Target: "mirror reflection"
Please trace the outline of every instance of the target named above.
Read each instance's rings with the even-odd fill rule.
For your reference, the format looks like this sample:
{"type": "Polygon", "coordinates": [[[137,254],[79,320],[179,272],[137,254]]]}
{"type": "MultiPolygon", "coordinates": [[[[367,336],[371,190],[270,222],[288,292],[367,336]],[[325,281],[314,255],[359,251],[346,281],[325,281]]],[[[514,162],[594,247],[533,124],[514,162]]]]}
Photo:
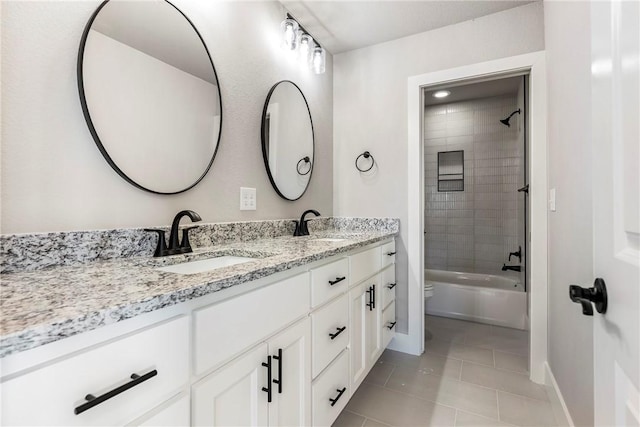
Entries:
{"type": "Polygon", "coordinates": [[[220,93],[214,66],[202,38],[191,22],[172,3],[162,0],[130,1],[110,0],[101,5],[88,23],[81,43],[78,61],[78,80],[83,111],[93,137],[106,160],[125,180],[141,189],[162,194],[172,194],[185,191],[199,182],[211,167],[219,142],[222,116],[220,93]]]}
{"type": "Polygon", "coordinates": [[[314,137],[312,120],[307,101],[299,87],[290,81],[281,81],[272,87],[267,98],[263,112],[262,125],[262,139],[263,155],[269,178],[276,192],[282,197],[288,200],[297,200],[304,194],[310,182],[314,161],[314,137]]]}

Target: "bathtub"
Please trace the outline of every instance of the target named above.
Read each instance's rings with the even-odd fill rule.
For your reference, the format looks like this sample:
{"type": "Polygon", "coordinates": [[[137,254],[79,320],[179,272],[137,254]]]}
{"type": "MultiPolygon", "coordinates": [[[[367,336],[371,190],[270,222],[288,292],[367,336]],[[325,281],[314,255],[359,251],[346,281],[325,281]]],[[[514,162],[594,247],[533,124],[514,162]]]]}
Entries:
{"type": "Polygon", "coordinates": [[[484,274],[454,272],[425,269],[425,285],[431,284],[433,288],[433,296],[425,299],[425,314],[448,317],[513,328],[522,329],[527,329],[527,309],[526,294],[522,285],[519,280],[506,277],[484,274]]]}

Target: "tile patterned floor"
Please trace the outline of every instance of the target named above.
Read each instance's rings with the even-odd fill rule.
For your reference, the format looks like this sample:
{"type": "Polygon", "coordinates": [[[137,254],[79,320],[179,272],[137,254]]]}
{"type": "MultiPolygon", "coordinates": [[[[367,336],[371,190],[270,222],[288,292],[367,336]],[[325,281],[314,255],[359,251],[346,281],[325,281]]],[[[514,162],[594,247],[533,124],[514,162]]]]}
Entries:
{"type": "Polygon", "coordinates": [[[426,350],[422,357],[386,350],[335,423],[333,427],[392,426],[558,426],[556,418],[545,387],[528,380],[528,332],[440,317],[426,316],[426,350]]]}

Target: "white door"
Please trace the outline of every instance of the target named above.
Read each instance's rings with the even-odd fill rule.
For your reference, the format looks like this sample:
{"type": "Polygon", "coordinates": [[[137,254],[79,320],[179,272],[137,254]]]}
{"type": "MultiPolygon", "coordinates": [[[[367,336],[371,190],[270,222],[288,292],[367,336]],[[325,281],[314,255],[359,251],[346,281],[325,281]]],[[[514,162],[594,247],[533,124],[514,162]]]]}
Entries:
{"type": "Polygon", "coordinates": [[[369,299],[366,291],[368,288],[367,281],[362,284],[357,286],[350,290],[349,294],[350,306],[350,349],[351,371],[351,390],[355,390],[363,380],[367,372],[366,334],[366,329],[367,313],[369,309],[366,305],[369,299]]]}
{"type": "Polygon", "coordinates": [[[267,344],[263,344],[237,358],[195,384],[192,389],[192,424],[198,426],[268,426],[268,410],[267,393],[261,390],[267,386],[267,368],[261,365],[267,361],[267,344]]]}
{"type": "Polygon", "coordinates": [[[309,318],[305,319],[288,328],[268,342],[269,353],[272,357],[273,381],[272,388],[273,398],[269,406],[269,426],[305,426],[311,424],[311,322],[309,318]]]}
{"type": "Polygon", "coordinates": [[[593,2],[591,6],[592,30],[592,111],[594,210],[594,276],[605,280],[608,292],[608,308],[604,316],[594,312],[594,355],[595,425],[600,426],[640,426],[640,343],[640,251],[639,171],[640,167],[639,127],[640,115],[639,100],[640,86],[640,3],[633,1],[613,1],[609,2],[593,2]]]}

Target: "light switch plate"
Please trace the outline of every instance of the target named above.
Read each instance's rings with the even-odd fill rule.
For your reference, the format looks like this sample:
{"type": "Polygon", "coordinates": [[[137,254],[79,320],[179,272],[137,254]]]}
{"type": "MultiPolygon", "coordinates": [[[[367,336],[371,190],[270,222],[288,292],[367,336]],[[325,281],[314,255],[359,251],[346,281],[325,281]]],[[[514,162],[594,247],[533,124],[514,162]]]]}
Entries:
{"type": "Polygon", "coordinates": [[[256,210],[257,201],[256,200],[256,189],[254,188],[240,187],[240,210],[256,210]]]}
{"type": "Polygon", "coordinates": [[[556,190],[555,188],[551,188],[549,192],[549,208],[551,212],[556,212],[556,190]]]}

